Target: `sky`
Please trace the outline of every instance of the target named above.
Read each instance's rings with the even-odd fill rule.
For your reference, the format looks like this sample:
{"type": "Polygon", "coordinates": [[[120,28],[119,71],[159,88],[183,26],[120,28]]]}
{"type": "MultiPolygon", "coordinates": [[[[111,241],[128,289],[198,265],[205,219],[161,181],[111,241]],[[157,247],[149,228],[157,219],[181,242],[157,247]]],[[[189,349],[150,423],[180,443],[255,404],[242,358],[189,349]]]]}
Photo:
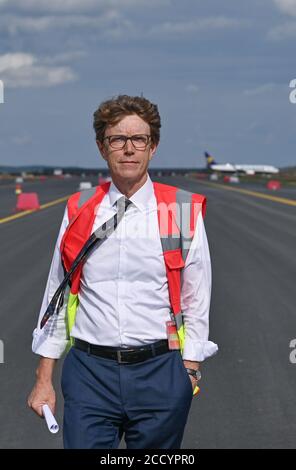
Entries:
{"type": "Polygon", "coordinates": [[[102,101],[118,94],[142,95],[158,105],[162,123],[160,144],[151,164],[152,167],[204,167],[204,150],[212,154],[217,162],[272,164],[281,167],[296,164],[295,139],[296,117],[296,104],[291,103],[289,83],[296,78],[295,42],[296,36],[296,0],[178,0],[0,0],[0,79],[4,85],[4,103],[0,103],[0,165],[43,165],[105,168],[105,163],[98,153],[92,126],[93,113],[102,101]]]}

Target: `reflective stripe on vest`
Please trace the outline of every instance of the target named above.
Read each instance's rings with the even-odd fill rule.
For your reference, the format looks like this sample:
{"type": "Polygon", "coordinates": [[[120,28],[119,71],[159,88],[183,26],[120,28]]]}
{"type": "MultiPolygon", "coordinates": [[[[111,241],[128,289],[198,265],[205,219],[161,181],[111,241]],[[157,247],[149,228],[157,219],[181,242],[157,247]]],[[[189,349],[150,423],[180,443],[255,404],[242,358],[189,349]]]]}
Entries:
{"type": "MultiPolygon", "coordinates": [[[[168,185],[153,182],[154,191],[157,203],[158,223],[168,282],[169,295],[172,312],[176,322],[181,352],[184,348],[185,334],[181,309],[181,272],[185,265],[186,258],[188,254],[194,233],[198,214],[201,210],[205,216],[206,200],[204,196],[196,194],[168,185]]],[[[96,214],[104,197],[108,193],[111,182],[109,182],[97,187],[75,194],[69,198],[67,207],[68,211],[69,223],[62,239],[60,247],[62,262],[65,270],[69,270],[75,258],[91,234],[96,214]]],[[[82,267],[79,267],[72,277],[67,307],[67,326],[69,337],[75,321],[76,313],[79,302],[78,297],[82,267]]]]}

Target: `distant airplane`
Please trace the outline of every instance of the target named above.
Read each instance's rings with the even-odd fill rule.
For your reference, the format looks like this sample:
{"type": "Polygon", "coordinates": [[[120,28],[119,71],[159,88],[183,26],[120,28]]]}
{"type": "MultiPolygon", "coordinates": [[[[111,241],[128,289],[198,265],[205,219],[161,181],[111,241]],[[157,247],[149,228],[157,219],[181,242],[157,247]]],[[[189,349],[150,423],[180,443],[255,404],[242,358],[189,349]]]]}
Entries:
{"type": "Polygon", "coordinates": [[[207,168],[216,171],[224,172],[229,173],[243,173],[249,175],[253,175],[256,173],[275,174],[279,173],[279,169],[271,165],[234,164],[230,163],[219,164],[215,162],[214,158],[207,152],[204,152],[205,157],[207,162],[207,168]]]}

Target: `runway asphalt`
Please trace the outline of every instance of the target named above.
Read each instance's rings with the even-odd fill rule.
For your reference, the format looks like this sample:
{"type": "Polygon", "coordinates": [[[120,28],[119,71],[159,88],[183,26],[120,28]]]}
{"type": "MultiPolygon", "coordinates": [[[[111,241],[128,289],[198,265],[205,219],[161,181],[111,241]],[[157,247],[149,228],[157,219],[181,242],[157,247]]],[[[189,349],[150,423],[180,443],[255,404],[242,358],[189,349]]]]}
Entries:
{"type": "MultiPolygon", "coordinates": [[[[40,204],[46,203],[77,191],[81,180],[79,177],[74,177],[68,180],[55,179],[40,181],[25,181],[22,185],[22,191],[26,193],[32,193],[37,192],[40,204]]],[[[0,196],[1,200],[0,207],[0,218],[16,213],[15,209],[17,201],[17,196],[15,193],[15,189],[16,185],[13,183],[2,182],[0,185],[0,196]]],[[[93,183],[97,185],[97,181],[92,179],[93,183]]]]}
{"type": "MultiPolygon", "coordinates": [[[[296,420],[296,365],[290,362],[290,341],[296,337],[295,285],[296,263],[296,206],[259,198],[218,187],[208,186],[206,182],[184,177],[157,178],[162,182],[205,194],[209,200],[205,223],[211,251],[213,278],[210,330],[210,339],[219,345],[219,353],[202,364],[201,393],[193,401],[182,447],[191,449],[254,448],[295,448],[296,420]]],[[[26,398],[33,384],[38,357],[31,352],[31,336],[37,320],[53,249],[65,204],[65,202],[0,225],[0,244],[2,269],[0,305],[0,337],[4,345],[4,363],[0,365],[1,378],[0,397],[0,448],[62,448],[62,432],[52,436],[47,430],[44,422],[26,408],[26,398]]],[[[41,202],[47,202],[77,191],[79,180],[55,180],[28,184],[27,188],[38,192],[41,202]]],[[[0,185],[1,200],[0,217],[5,217],[12,213],[15,202],[14,186],[0,185]]],[[[62,400],[59,383],[61,361],[56,369],[56,383],[58,395],[57,420],[62,425],[62,400]]],[[[287,191],[277,192],[277,196],[296,200],[296,191],[292,188],[287,191]]],[[[261,192],[268,193],[262,188],[255,188],[261,192]]]]}

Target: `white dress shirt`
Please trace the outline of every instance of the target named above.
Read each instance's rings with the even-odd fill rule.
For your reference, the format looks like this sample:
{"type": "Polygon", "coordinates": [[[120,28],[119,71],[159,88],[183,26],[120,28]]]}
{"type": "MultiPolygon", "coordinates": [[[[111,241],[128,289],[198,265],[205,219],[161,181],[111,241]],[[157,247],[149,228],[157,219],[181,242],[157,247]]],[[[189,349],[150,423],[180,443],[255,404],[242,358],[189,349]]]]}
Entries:
{"type": "MultiPolygon", "coordinates": [[[[85,263],[82,272],[76,320],[71,335],[93,344],[113,346],[120,348],[143,345],[167,338],[166,329],[166,321],[170,320],[170,305],[167,279],[159,231],[157,212],[157,204],[152,182],[149,175],[144,185],[130,198],[131,204],[115,231],[99,247],[95,248],[85,263]]],[[[183,359],[194,361],[202,361],[217,352],[218,348],[216,344],[208,340],[209,328],[209,314],[211,290],[211,266],[208,245],[202,216],[200,212],[194,236],[182,274],[181,304],[186,331],[183,359]]],[[[68,224],[68,216],[66,210],[63,219],[57,241],[40,312],[38,324],[33,334],[33,352],[45,357],[59,358],[65,350],[67,342],[65,319],[65,307],[55,316],[50,319],[51,324],[49,328],[40,329],[40,321],[55,291],[64,277],[59,248],[62,237],[68,224]]],[[[123,196],[112,181],[109,191],[104,197],[95,218],[92,232],[116,213],[116,201],[123,196]]]]}

